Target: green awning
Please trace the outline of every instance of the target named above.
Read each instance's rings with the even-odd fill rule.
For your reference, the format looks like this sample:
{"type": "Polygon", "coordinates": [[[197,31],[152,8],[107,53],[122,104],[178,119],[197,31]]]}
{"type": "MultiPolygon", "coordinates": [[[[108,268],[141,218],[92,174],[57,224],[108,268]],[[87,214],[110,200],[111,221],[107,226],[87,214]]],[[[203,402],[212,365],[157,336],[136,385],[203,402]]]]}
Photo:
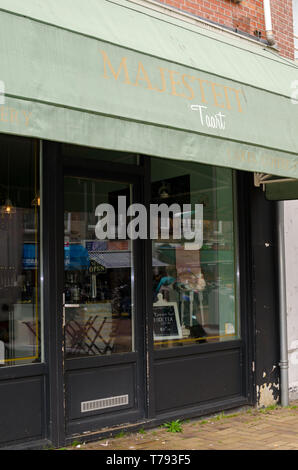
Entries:
{"type": "Polygon", "coordinates": [[[298,181],[294,180],[296,181],[283,182],[279,183],[273,183],[269,185],[266,185],[265,191],[266,197],[269,200],[289,200],[298,199],[298,181]]]}
{"type": "Polygon", "coordinates": [[[196,25],[176,19],[126,0],[49,0],[0,0],[1,47],[1,79],[5,85],[5,103],[0,105],[0,130],[3,132],[89,146],[186,160],[298,178],[298,139],[297,135],[298,107],[290,100],[298,75],[297,66],[268,49],[254,43],[201,28],[196,25]]]}

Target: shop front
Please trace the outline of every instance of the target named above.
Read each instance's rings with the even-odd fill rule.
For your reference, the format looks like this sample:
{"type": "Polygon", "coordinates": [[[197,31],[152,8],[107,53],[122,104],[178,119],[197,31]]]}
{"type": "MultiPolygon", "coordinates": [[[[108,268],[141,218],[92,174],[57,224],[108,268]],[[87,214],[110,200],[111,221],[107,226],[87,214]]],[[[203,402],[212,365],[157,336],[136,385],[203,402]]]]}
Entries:
{"type": "MultiPolygon", "coordinates": [[[[184,418],[257,403],[257,385],[262,386],[263,371],[278,362],[278,304],[276,295],[277,277],[275,266],[275,207],[253,183],[253,172],[297,179],[295,125],[296,108],[291,104],[290,87],[296,69],[271,52],[199,31],[198,27],[155,13],[124,0],[95,2],[81,16],[80,2],[71,2],[72,18],[57,1],[57,17],[50,8],[36,4],[33,12],[24,2],[10,0],[9,7],[1,0],[0,22],[6,32],[15,31],[14,41],[1,46],[5,92],[0,109],[0,193],[1,203],[0,236],[0,381],[1,447],[62,445],[78,438],[92,439],[120,429],[155,425],[176,418],[184,418]]],[[[271,377],[271,393],[278,399],[278,370],[271,377]]]]}

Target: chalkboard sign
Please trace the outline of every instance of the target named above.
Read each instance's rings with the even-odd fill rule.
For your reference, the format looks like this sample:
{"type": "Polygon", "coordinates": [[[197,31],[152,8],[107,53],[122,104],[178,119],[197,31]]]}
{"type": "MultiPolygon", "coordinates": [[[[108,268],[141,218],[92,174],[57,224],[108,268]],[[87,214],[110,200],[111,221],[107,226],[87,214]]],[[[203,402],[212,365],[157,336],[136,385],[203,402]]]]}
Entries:
{"type": "Polygon", "coordinates": [[[154,340],[159,340],[182,339],[182,332],[177,307],[177,303],[173,302],[167,302],[162,299],[159,293],[159,300],[153,306],[153,320],[154,340]]]}

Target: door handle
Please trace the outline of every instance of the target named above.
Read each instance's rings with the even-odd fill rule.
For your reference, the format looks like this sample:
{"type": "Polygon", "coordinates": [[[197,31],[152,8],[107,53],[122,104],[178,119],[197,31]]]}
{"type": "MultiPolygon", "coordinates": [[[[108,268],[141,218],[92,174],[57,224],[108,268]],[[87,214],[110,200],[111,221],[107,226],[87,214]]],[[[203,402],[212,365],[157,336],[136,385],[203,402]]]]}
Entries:
{"type": "Polygon", "coordinates": [[[65,293],[63,293],[63,303],[62,301],[63,309],[63,329],[65,326],[66,320],[65,309],[68,308],[80,308],[80,304],[66,304],[65,301],[65,293]]]}
{"type": "Polygon", "coordinates": [[[79,308],[80,306],[80,304],[66,304],[65,301],[65,293],[63,293],[63,308],[79,308]]]}

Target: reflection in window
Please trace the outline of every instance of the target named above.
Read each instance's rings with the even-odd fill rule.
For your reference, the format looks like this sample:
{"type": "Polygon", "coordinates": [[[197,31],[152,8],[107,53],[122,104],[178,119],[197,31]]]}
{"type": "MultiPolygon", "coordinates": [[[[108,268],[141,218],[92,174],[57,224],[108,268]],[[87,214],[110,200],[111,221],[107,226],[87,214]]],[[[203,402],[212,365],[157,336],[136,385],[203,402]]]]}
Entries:
{"type": "Polygon", "coordinates": [[[1,136],[0,141],[0,272],[0,366],[8,366],[25,364],[40,361],[40,353],[39,270],[39,213],[40,207],[39,184],[39,168],[37,143],[33,140],[1,136]]]}
{"type": "MultiPolygon", "coordinates": [[[[184,204],[191,204],[193,228],[194,222],[194,209],[196,204],[203,206],[203,243],[199,250],[190,244],[188,239],[173,239],[173,231],[169,230],[169,240],[162,239],[160,235],[153,242],[153,296],[154,334],[155,348],[174,347],[191,344],[232,340],[238,338],[239,325],[236,306],[234,222],[232,170],[212,167],[206,165],[172,162],[153,158],[152,163],[152,204],[165,203],[169,206],[176,203],[182,208],[184,204]]],[[[160,230],[163,224],[172,227],[174,217],[170,212],[168,222],[160,220],[160,230]]]]}
{"type": "Polygon", "coordinates": [[[99,356],[134,351],[133,329],[134,325],[132,300],[133,278],[132,247],[131,241],[127,239],[119,240],[97,240],[95,230],[98,219],[95,214],[96,207],[100,204],[107,203],[115,208],[116,220],[118,220],[117,210],[118,196],[126,196],[130,201],[130,185],[81,178],[65,177],[64,218],[64,249],[65,317],[65,340],[66,358],[72,358],[90,356],[99,356]]]}

